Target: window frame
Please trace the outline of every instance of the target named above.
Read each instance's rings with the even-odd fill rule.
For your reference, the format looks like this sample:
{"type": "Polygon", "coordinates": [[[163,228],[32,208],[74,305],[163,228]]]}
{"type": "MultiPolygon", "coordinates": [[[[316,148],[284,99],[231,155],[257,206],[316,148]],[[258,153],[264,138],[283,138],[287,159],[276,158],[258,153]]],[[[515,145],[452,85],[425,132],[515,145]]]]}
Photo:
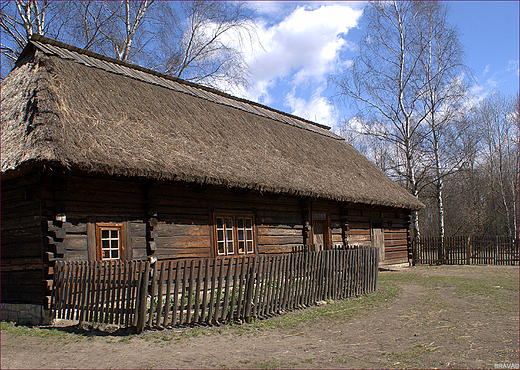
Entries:
{"type": "Polygon", "coordinates": [[[256,240],[255,219],[253,213],[243,212],[217,212],[219,211],[213,213],[213,249],[215,257],[221,258],[253,255],[257,255],[256,240]],[[231,234],[228,233],[227,219],[232,219],[232,227],[231,234]],[[230,253],[230,241],[227,235],[231,235],[232,239],[231,241],[233,250],[230,253]],[[239,219],[243,219],[243,226],[239,229],[238,224],[239,219]],[[223,242],[223,254],[219,250],[219,244],[223,242]],[[251,219],[251,226],[247,228],[247,219],[251,219]],[[240,242],[243,242],[243,252],[240,252],[240,242]],[[223,239],[219,239],[219,231],[222,231],[223,239]],[[251,231],[251,238],[248,238],[248,231],[251,231]],[[251,242],[251,249],[250,251],[248,242],[251,242]],[[222,219],[222,223],[218,223],[218,219],[222,219]],[[240,233],[242,230],[242,238],[240,238],[240,233]],[[221,224],[223,228],[219,227],[221,224]]]}
{"type": "MultiPolygon", "coordinates": [[[[125,230],[124,223],[95,223],[96,254],[97,260],[100,261],[106,261],[125,260],[125,230]],[[119,234],[118,239],[118,258],[103,258],[102,237],[102,230],[118,230],[119,234]]],[[[115,239],[109,238],[110,241],[115,239]]],[[[110,250],[115,250],[111,248],[110,250]]]]}

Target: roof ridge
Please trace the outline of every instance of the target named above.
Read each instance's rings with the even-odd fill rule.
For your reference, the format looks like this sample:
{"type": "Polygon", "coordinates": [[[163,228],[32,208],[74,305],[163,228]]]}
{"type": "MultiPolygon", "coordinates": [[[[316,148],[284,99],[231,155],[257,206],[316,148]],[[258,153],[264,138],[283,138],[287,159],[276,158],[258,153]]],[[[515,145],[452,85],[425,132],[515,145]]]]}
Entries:
{"type": "Polygon", "coordinates": [[[296,119],[319,128],[330,131],[331,127],[317,123],[301,117],[285,112],[276,109],[263,104],[235,96],[215,88],[210,87],[192,82],[173,76],[161,73],[148,68],[143,67],[136,64],[129,63],[84,49],[79,48],[38,34],[33,34],[28,40],[33,41],[40,42],[61,48],[104,61],[140,71],[149,74],[202,90],[219,95],[223,97],[248,104],[274,112],[290,118],[296,119]]]}

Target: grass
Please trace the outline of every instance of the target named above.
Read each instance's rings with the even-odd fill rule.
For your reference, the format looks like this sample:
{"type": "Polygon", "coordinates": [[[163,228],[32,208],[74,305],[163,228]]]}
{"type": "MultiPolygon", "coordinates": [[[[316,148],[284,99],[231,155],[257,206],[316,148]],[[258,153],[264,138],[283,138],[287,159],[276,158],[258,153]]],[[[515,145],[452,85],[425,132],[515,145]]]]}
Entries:
{"type": "MultiPolygon", "coordinates": [[[[517,269],[482,269],[482,274],[477,267],[471,277],[463,277],[456,275],[457,267],[445,266],[440,271],[438,267],[431,267],[431,274],[422,272],[414,273],[412,269],[406,273],[389,273],[380,275],[380,281],[410,286],[415,285],[424,288],[424,294],[410,307],[409,314],[417,316],[416,327],[423,332],[431,343],[440,341],[446,346],[456,345],[460,348],[467,348],[476,343],[474,338],[492,329],[497,324],[504,328],[509,326],[517,331],[518,322],[510,319],[518,316],[518,306],[519,285],[517,269]],[[476,313],[479,321],[475,322],[467,317],[475,317],[476,313]]],[[[466,354],[446,352],[446,348],[422,344],[400,350],[391,350],[381,354],[386,358],[381,363],[381,367],[406,368],[423,368],[446,367],[448,363],[441,363],[438,359],[443,354],[460,364],[467,360],[466,354]]],[[[510,358],[518,357],[518,352],[512,354],[508,352],[503,355],[510,358]]],[[[489,359],[497,355],[496,350],[489,359]]],[[[483,346],[478,343],[476,347],[483,346]]]]}
{"type": "Polygon", "coordinates": [[[63,340],[74,339],[76,335],[83,337],[85,336],[81,334],[73,334],[62,331],[58,329],[50,328],[43,328],[35,327],[31,326],[19,325],[13,322],[9,322],[1,321],[1,332],[8,333],[15,337],[22,337],[26,336],[43,338],[44,339],[50,339],[63,340]]]}
{"type": "MultiPolygon", "coordinates": [[[[401,298],[406,298],[403,288],[419,292],[406,309],[399,311],[397,328],[401,319],[403,327],[413,319],[412,340],[399,347],[392,337],[388,342],[383,335],[377,338],[376,355],[361,351],[339,352],[334,358],[334,364],[343,363],[347,366],[368,359],[373,366],[384,368],[417,368],[450,367],[449,361],[456,361],[456,366],[467,367],[475,366],[477,356],[483,365],[492,367],[494,363],[510,362],[518,358],[518,352],[505,344],[501,350],[494,350],[482,341],[482,332],[491,330],[497,325],[508,333],[518,327],[518,269],[483,269],[481,275],[478,268],[471,268],[471,273],[463,275],[459,271],[465,268],[444,266],[408,270],[400,273],[388,272],[380,274],[378,289],[375,294],[338,301],[329,301],[327,305],[297,310],[265,320],[256,320],[246,326],[238,323],[221,326],[184,327],[165,330],[146,330],[140,335],[110,335],[103,336],[83,331],[32,327],[2,321],[1,328],[2,332],[21,339],[29,337],[43,338],[41,342],[50,345],[65,345],[77,341],[89,346],[89,340],[104,341],[108,347],[132,343],[139,339],[165,348],[203,336],[214,336],[219,340],[225,341],[228,336],[236,337],[261,332],[275,332],[293,335],[308,333],[311,325],[330,327],[347,323],[370,313],[378,315],[392,306],[392,313],[398,305],[394,304],[401,298]],[[475,344],[470,351],[471,341],[475,344]],[[416,340],[413,333],[419,333],[416,340]],[[468,319],[469,315],[476,319],[468,319]]],[[[267,353],[262,357],[253,359],[241,358],[238,367],[266,369],[276,368],[313,367],[329,363],[329,355],[306,353],[297,358],[290,358],[298,362],[286,362],[273,358],[267,353]]],[[[214,367],[237,367],[224,363],[216,363],[214,367]]],[[[511,339],[507,334],[500,338],[490,337],[491,340],[511,339]]],[[[2,345],[9,345],[7,341],[2,345]]]]}

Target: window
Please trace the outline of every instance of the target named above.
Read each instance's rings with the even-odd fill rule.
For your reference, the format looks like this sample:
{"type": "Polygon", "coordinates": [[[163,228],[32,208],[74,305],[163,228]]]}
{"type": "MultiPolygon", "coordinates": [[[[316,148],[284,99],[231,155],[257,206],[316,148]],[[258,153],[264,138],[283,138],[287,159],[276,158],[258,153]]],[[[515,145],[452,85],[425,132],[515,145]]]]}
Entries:
{"type": "Polygon", "coordinates": [[[116,260],[123,259],[123,224],[107,223],[96,223],[96,238],[97,260],[116,260]]]}
{"type": "Polygon", "coordinates": [[[217,215],[215,218],[215,229],[216,255],[221,256],[248,254],[252,254],[255,252],[254,241],[254,224],[252,216],[242,215],[217,215]]]}

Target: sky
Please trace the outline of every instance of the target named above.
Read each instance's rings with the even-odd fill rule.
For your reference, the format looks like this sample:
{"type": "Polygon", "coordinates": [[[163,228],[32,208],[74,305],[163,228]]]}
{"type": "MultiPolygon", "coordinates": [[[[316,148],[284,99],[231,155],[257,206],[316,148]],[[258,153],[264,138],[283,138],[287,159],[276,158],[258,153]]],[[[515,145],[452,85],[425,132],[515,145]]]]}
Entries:
{"type": "MultiPolygon", "coordinates": [[[[366,2],[299,2],[293,1],[281,2],[260,1],[249,3],[255,10],[254,16],[258,25],[257,34],[260,45],[245,46],[247,59],[251,72],[251,88],[247,91],[234,91],[233,93],[269,106],[334,128],[344,119],[354,113],[343,107],[335,107],[331,100],[334,90],[327,82],[329,75],[339,73],[348,67],[349,62],[356,54],[356,46],[363,33],[360,22],[366,2]]],[[[472,92],[483,98],[495,89],[506,95],[517,93],[519,85],[519,1],[450,1],[449,23],[457,27],[460,33],[460,40],[465,48],[466,64],[474,74],[472,92]]]]}

